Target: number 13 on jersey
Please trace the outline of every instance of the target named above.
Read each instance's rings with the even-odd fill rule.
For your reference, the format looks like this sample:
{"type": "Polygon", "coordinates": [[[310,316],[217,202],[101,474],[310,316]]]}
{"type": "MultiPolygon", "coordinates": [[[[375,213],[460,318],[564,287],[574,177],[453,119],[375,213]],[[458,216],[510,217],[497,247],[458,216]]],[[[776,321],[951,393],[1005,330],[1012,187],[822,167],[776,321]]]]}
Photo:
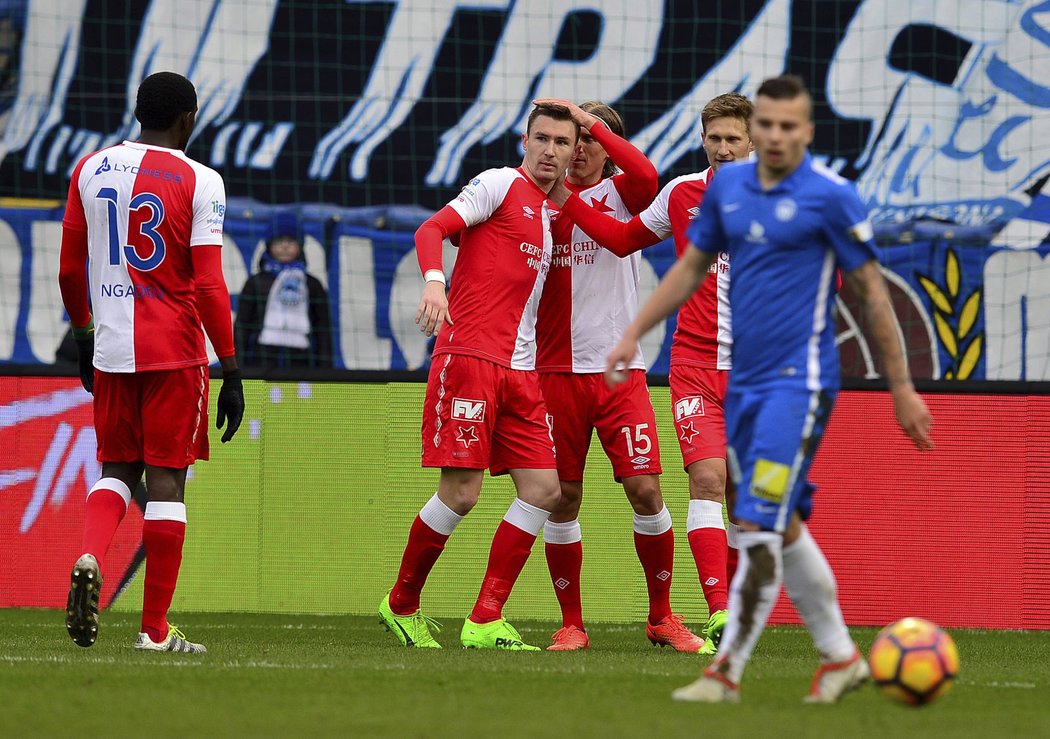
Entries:
{"type": "Polygon", "coordinates": [[[118,195],[116,188],[101,188],[96,197],[106,202],[108,214],[109,252],[109,264],[115,266],[121,263],[121,251],[128,265],[140,271],[150,271],[156,268],[163,262],[166,252],[166,246],[163,238],[157,229],[164,219],[164,205],[160,198],[154,193],[145,192],[137,194],[129,203],[129,228],[128,239],[130,243],[121,247],[118,231],[118,215],[117,211],[118,195]],[[149,208],[149,217],[143,219],[138,228],[138,233],[132,234],[130,212],[137,212],[143,208],[149,208]],[[138,246],[146,247],[145,238],[152,244],[152,250],[146,258],[139,255],[138,246]]]}

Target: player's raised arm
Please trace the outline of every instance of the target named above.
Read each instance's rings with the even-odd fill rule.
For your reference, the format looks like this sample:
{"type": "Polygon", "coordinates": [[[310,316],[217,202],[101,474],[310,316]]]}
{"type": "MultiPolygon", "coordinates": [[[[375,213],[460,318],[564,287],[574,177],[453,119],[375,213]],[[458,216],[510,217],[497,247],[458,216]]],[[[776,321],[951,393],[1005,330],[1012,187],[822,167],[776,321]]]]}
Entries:
{"type": "Polygon", "coordinates": [[[702,251],[691,245],[666,274],[608,357],[605,375],[609,385],[619,384],[624,378],[622,368],[628,364],[636,351],[637,344],[644,335],[659,322],[667,317],[685,302],[700,286],[708,274],[708,270],[717,258],[717,252],[702,251]]]}
{"type": "Polygon", "coordinates": [[[620,221],[587,205],[578,195],[572,192],[565,186],[563,181],[558,181],[549,193],[550,200],[563,209],[562,213],[577,225],[585,233],[615,255],[624,257],[660,242],[661,238],[647,227],[640,217],[636,216],[627,222],[620,221]]]}
{"type": "Polygon", "coordinates": [[[900,343],[898,324],[885,283],[876,261],[868,261],[847,275],[853,290],[862,301],[870,328],[871,334],[883,363],[885,376],[894,399],[895,411],[899,423],[919,451],[934,448],[930,436],[932,417],[923,400],[915,391],[900,343]]]}
{"type": "Polygon", "coordinates": [[[444,239],[463,230],[466,226],[464,219],[452,206],[447,205],[427,220],[416,231],[414,237],[418,262],[425,281],[421,299],[415,320],[424,334],[429,337],[438,334],[445,324],[452,326],[453,322],[449,313],[445,279],[442,261],[442,243],[444,239]]]}

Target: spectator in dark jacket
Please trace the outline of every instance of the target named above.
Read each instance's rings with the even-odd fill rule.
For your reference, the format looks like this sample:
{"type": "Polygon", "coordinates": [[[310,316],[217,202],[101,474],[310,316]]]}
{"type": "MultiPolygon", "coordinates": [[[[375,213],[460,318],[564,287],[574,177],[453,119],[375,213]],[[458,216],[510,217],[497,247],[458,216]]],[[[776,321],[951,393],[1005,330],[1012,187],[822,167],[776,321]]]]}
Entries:
{"type": "Polygon", "coordinates": [[[257,273],[249,278],[241,291],[235,325],[235,341],[241,365],[269,368],[304,367],[329,367],[333,366],[330,311],[328,295],[320,281],[307,273],[302,243],[292,235],[279,235],[267,242],[266,250],[260,257],[257,273]]]}

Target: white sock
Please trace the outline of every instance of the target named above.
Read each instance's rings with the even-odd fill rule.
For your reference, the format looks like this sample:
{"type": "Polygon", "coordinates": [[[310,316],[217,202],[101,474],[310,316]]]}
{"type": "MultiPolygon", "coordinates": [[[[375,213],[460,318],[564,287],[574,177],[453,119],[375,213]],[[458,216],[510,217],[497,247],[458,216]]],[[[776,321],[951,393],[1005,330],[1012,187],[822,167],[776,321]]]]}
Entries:
{"type": "Polygon", "coordinates": [[[783,537],[775,532],[763,531],[759,532],[741,531],[739,537],[739,565],[730,588],[728,607],[728,620],[722,637],[718,659],[725,659],[727,668],[726,677],[734,683],[739,684],[744,671],[779,595],[783,570],[782,553],[783,537]],[[744,613],[745,602],[750,604],[750,613],[744,613]],[[743,627],[744,622],[748,624],[747,631],[743,627]]]}
{"type": "Polygon", "coordinates": [[[552,513],[517,498],[515,498],[504,517],[505,521],[534,536],[538,535],[552,513]]]}
{"type": "Polygon", "coordinates": [[[553,522],[548,520],[544,525],[544,542],[552,544],[571,544],[582,541],[582,532],[578,519],[566,522],[553,522]]]}
{"type": "Polygon", "coordinates": [[[655,536],[661,535],[672,528],[673,523],[668,509],[664,506],[659,513],[652,515],[641,515],[634,512],[633,523],[633,530],[637,533],[644,535],[655,536]]]}
{"type": "Polygon", "coordinates": [[[739,549],[738,541],[741,531],[740,526],[731,522],[726,526],[727,534],[727,546],[734,549],[739,549]]]}
{"type": "Polygon", "coordinates": [[[698,499],[690,499],[688,507],[687,530],[689,532],[703,528],[726,529],[722,511],[722,504],[715,501],[698,499]]]}
{"type": "Polygon", "coordinates": [[[847,629],[837,597],[837,588],[834,574],[821,549],[810,533],[807,527],[803,524],[801,537],[783,549],[784,584],[790,597],[811,635],[824,662],[841,662],[851,659],[856,651],[856,647],[847,629]]]}
{"type": "Polygon", "coordinates": [[[445,536],[450,536],[464,518],[450,509],[435,493],[420,511],[419,516],[422,521],[433,530],[445,536]]]}

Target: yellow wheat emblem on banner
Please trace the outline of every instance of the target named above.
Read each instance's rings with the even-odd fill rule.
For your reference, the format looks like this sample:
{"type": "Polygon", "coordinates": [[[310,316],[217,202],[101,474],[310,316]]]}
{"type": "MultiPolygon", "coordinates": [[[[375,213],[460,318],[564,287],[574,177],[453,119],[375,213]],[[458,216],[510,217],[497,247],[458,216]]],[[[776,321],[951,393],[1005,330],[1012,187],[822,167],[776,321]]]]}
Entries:
{"type": "Polygon", "coordinates": [[[942,286],[928,276],[917,273],[918,282],[930,298],[933,306],[933,318],[938,338],[952,360],[951,365],[943,372],[943,378],[962,380],[970,378],[981,356],[983,348],[983,331],[974,331],[980,310],[982,289],[977,288],[963,299],[960,293],[961,272],[958,257],[954,249],[948,247],[945,259],[945,284],[942,286]]]}

